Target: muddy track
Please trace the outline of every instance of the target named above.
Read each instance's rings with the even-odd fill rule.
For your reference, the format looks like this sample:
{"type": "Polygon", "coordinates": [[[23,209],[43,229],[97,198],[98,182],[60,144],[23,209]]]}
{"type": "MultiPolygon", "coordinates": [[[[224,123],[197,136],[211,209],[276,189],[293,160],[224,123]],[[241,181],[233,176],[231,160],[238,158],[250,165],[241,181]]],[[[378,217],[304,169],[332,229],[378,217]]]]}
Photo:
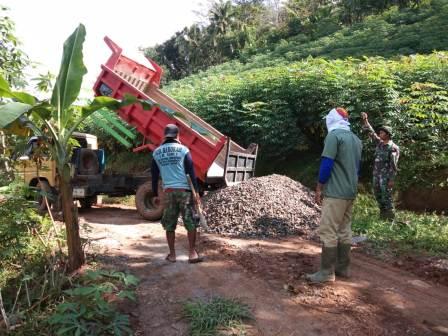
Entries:
{"type": "Polygon", "coordinates": [[[224,238],[216,235],[202,235],[199,246],[202,254],[206,256],[206,262],[194,265],[188,264],[187,259],[185,229],[178,228],[176,245],[179,259],[175,264],[164,261],[167,251],[164,233],[159,223],[144,222],[133,209],[103,207],[81,213],[82,222],[89,224],[91,231],[83,233],[93,239],[89,251],[103,262],[121,269],[128,269],[142,279],[138,289],[138,305],[133,313],[136,335],[188,335],[188,323],[182,315],[182,304],[186,299],[207,298],[216,295],[239,298],[252,308],[254,320],[247,323],[248,335],[284,336],[295,335],[448,335],[448,287],[426,281],[412,274],[355,252],[353,258],[353,277],[348,281],[340,280],[328,286],[310,286],[303,279],[303,274],[315,270],[319,261],[319,248],[316,244],[293,237],[265,240],[224,238]]]}

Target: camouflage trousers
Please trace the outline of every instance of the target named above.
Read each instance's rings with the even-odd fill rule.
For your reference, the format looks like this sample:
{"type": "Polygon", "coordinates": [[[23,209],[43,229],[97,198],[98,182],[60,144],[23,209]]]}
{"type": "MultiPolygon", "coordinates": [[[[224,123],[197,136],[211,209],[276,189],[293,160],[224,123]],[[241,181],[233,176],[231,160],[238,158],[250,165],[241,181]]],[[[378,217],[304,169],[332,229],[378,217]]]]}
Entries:
{"type": "Polygon", "coordinates": [[[165,230],[171,232],[176,230],[179,215],[182,215],[183,222],[185,227],[187,231],[192,231],[198,226],[198,222],[195,218],[193,209],[192,196],[191,192],[181,191],[174,191],[165,193],[164,198],[164,209],[163,216],[161,222],[165,230]]]}
{"type": "Polygon", "coordinates": [[[392,188],[388,187],[389,178],[384,176],[379,175],[373,177],[373,188],[374,194],[382,214],[389,211],[393,211],[393,205],[392,188]]]}

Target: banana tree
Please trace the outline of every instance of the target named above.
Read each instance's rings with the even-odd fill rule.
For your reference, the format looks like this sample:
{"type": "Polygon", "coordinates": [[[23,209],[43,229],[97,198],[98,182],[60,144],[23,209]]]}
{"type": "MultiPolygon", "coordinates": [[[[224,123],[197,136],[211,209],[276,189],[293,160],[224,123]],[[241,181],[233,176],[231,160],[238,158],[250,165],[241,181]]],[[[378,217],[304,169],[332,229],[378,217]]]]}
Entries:
{"type": "MultiPolygon", "coordinates": [[[[88,72],[83,62],[83,45],[86,33],[84,25],[80,24],[64,43],[63,54],[59,73],[50,100],[37,101],[33,96],[23,92],[13,92],[7,82],[0,76],[0,96],[10,101],[0,106],[0,129],[12,129],[19,130],[25,128],[30,129],[37,135],[42,136],[51,153],[52,157],[56,163],[59,179],[59,191],[62,197],[62,204],[63,216],[66,227],[68,253],[69,261],[69,271],[77,270],[85,261],[79,233],[79,226],[76,206],[74,205],[72,191],[70,183],[71,177],[71,136],[78,126],[90,115],[97,110],[104,107],[114,110],[126,105],[137,102],[136,98],[128,97],[121,102],[109,97],[96,97],[88,105],[80,106],[75,103],[80,91],[83,76],[88,72]]],[[[146,109],[150,103],[141,102],[146,109]]]]}

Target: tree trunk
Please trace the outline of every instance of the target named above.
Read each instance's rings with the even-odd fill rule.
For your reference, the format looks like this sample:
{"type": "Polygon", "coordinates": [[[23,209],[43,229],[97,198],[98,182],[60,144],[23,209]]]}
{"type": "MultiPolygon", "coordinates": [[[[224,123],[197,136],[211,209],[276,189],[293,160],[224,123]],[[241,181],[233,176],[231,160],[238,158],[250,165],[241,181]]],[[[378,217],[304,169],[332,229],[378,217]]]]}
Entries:
{"type": "Polygon", "coordinates": [[[75,271],[83,265],[85,261],[85,258],[81,243],[79,232],[79,225],[77,213],[77,208],[74,204],[72,192],[72,188],[69,181],[61,175],[60,184],[60,190],[62,197],[62,202],[63,216],[66,227],[67,242],[69,262],[68,269],[69,272],[75,271]]]}
{"type": "Polygon", "coordinates": [[[11,166],[9,164],[9,160],[7,156],[7,141],[5,133],[2,131],[0,131],[0,173],[1,171],[0,186],[2,183],[6,183],[11,181],[13,176],[11,175],[13,174],[11,166]]]}
{"type": "Polygon", "coordinates": [[[2,155],[5,161],[3,162],[5,171],[8,172],[10,171],[8,163],[6,160],[6,146],[7,148],[6,141],[6,137],[3,131],[0,131],[0,155],[2,155]]]}

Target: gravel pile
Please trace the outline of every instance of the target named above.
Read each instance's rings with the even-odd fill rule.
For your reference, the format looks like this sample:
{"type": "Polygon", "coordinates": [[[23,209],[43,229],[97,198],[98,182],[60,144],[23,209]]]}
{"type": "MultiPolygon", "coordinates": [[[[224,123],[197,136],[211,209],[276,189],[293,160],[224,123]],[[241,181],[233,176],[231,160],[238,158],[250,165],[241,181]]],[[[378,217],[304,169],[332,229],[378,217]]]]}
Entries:
{"type": "Polygon", "coordinates": [[[253,178],[248,181],[210,193],[204,199],[204,207],[210,232],[241,237],[271,237],[297,234],[312,239],[316,237],[316,229],[318,225],[320,216],[320,207],[315,204],[311,190],[297,182],[285,176],[279,175],[271,175],[257,178],[253,178]]]}

